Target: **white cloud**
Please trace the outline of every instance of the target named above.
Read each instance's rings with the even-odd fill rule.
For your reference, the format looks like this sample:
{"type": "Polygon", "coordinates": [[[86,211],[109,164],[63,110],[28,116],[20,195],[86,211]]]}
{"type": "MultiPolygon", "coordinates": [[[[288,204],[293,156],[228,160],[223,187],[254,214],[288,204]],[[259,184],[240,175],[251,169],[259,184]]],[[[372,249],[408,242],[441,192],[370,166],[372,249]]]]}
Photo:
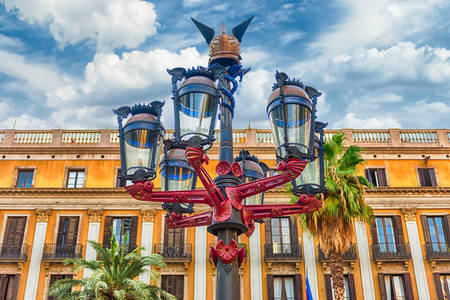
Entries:
{"type": "Polygon", "coordinates": [[[0,72],[16,78],[25,83],[18,87],[21,90],[32,87],[34,90],[45,91],[57,88],[60,81],[60,72],[54,65],[37,63],[30,61],[25,57],[11,52],[0,50],[0,72]]]}
{"type": "Polygon", "coordinates": [[[22,114],[18,116],[11,116],[7,118],[0,121],[0,128],[10,129],[14,128],[15,129],[47,129],[51,128],[52,125],[46,121],[25,113],[22,114]]]}
{"type": "Polygon", "coordinates": [[[303,37],[304,33],[305,32],[299,31],[289,31],[280,36],[280,40],[283,45],[285,45],[297,40],[303,37]]]}
{"type": "Polygon", "coordinates": [[[421,128],[428,127],[432,126],[434,122],[442,121],[447,127],[450,113],[450,107],[449,102],[445,103],[441,101],[430,101],[423,99],[418,101],[409,103],[401,108],[407,113],[407,118],[415,120],[417,128],[421,128]]]}
{"type": "Polygon", "coordinates": [[[338,121],[333,124],[332,128],[346,128],[369,129],[376,129],[397,128],[401,128],[401,124],[394,118],[389,116],[383,116],[366,118],[366,119],[359,118],[350,112],[344,116],[342,120],[338,121]]]}
{"type": "Polygon", "coordinates": [[[184,0],[183,2],[183,6],[186,7],[191,7],[199,5],[199,4],[207,2],[209,0],[184,0]]]}
{"type": "Polygon", "coordinates": [[[139,0],[83,0],[71,1],[49,0],[2,0],[7,10],[18,13],[19,17],[30,24],[37,24],[41,26],[48,26],[52,35],[61,47],[71,44],[76,44],[85,40],[93,41],[100,49],[123,46],[133,48],[144,42],[146,38],[156,33],[156,14],[153,3],[139,0]]]}
{"type": "Polygon", "coordinates": [[[9,37],[2,34],[0,34],[0,48],[20,48],[20,49],[24,47],[24,44],[18,39],[9,37]]]}
{"type": "Polygon", "coordinates": [[[392,0],[375,0],[371,1],[349,0],[344,0],[340,2],[347,9],[347,13],[342,22],[338,23],[324,34],[319,36],[317,40],[312,44],[312,49],[320,50],[324,54],[337,54],[344,53],[355,47],[370,46],[385,46],[405,40],[405,38],[412,36],[420,32],[425,32],[430,29],[439,24],[439,18],[436,17],[443,8],[450,3],[444,0],[433,0],[429,1],[413,0],[408,1],[392,0]]]}

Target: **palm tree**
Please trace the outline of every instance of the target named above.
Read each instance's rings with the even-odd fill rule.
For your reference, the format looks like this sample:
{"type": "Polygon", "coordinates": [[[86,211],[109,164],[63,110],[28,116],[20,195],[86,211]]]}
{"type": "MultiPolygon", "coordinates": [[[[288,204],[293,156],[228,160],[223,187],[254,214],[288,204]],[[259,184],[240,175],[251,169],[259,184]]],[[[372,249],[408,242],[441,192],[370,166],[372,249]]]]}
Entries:
{"type": "Polygon", "coordinates": [[[177,299],[155,285],[150,285],[138,280],[133,279],[146,272],[150,272],[151,281],[154,282],[159,278],[159,273],[153,270],[147,271],[146,266],[155,266],[161,268],[166,266],[162,260],[161,256],[157,254],[153,254],[148,256],[142,256],[140,252],[144,247],[139,247],[127,254],[126,247],[120,246],[113,234],[110,239],[111,243],[110,248],[105,248],[97,242],[89,241],[89,243],[96,251],[98,260],[70,259],[66,260],[64,264],[73,264],[74,270],[85,269],[93,271],[90,277],[78,279],[70,278],[62,279],[55,282],[50,288],[49,295],[53,295],[56,299],[67,300],[71,299],[114,300],[161,299],[177,299]]]}
{"type": "Polygon", "coordinates": [[[361,155],[362,148],[355,146],[350,146],[344,153],[344,135],[342,132],[334,135],[330,141],[324,145],[325,170],[325,185],[327,189],[326,197],[322,208],[314,213],[301,215],[301,219],[302,227],[308,230],[317,237],[321,248],[325,255],[329,257],[332,280],[335,300],[340,300],[344,299],[345,291],[344,280],[343,255],[349,248],[354,236],[353,223],[356,220],[363,220],[369,222],[373,215],[371,207],[366,204],[363,198],[364,188],[373,186],[365,177],[357,175],[359,166],[365,162],[361,155]]]}

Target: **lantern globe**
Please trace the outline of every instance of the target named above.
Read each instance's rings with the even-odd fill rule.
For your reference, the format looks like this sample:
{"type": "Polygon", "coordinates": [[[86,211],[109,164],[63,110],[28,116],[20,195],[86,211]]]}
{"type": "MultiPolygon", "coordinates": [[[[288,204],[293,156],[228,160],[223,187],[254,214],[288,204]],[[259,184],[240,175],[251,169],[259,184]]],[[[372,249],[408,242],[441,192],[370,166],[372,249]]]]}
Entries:
{"type": "MultiPolygon", "coordinates": [[[[240,166],[242,170],[242,179],[243,183],[258,180],[266,177],[266,173],[263,169],[259,160],[256,156],[251,155],[247,150],[242,150],[239,156],[234,159],[240,166]]],[[[244,204],[257,205],[262,204],[263,202],[264,193],[259,193],[259,194],[249,197],[244,200],[244,204]]]]}
{"type": "Polygon", "coordinates": [[[273,91],[268,100],[267,111],[271,124],[274,140],[276,147],[276,154],[278,159],[284,159],[287,157],[289,148],[295,148],[297,153],[303,157],[307,157],[311,155],[311,143],[313,131],[312,129],[313,123],[313,106],[312,102],[303,88],[303,85],[299,82],[294,80],[292,81],[286,81],[280,85],[275,85],[273,91]]]}
{"type": "Polygon", "coordinates": [[[214,139],[214,133],[217,111],[219,103],[219,93],[214,82],[214,75],[210,71],[203,69],[198,70],[190,70],[185,75],[185,79],[181,84],[177,92],[178,96],[174,103],[175,117],[175,137],[182,141],[187,141],[194,136],[202,138],[203,144],[211,144],[214,139]]]}
{"type": "Polygon", "coordinates": [[[123,128],[123,133],[121,137],[123,140],[123,159],[125,160],[126,176],[132,178],[138,170],[144,175],[145,179],[154,178],[156,174],[156,166],[158,165],[161,152],[161,148],[165,132],[159,120],[159,115],[154,113],[154,109],[150,106],[142,105],[136,105],[131,108],[132,117],[128,120],[123,128]]]}

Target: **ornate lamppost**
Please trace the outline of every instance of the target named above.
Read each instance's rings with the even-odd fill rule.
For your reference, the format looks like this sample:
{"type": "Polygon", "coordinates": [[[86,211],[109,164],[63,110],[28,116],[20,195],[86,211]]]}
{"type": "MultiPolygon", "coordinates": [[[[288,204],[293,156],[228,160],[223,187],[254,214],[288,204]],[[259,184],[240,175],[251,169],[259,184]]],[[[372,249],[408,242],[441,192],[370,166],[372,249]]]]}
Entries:
{"type": "Polygon", "coordinates": [[[166,221],[169,227],[176,228],[199,226],[208,226],[208,231],[217,237],[217,246],[210,249],[211,258],[216,266],[216,300],[239,300],[239,267],[243,260],[245,248],[238,248],[238,236],[242,234],[251,235],[255,227],[254,222],[262,219],[316,211],[323,203],[314,195],[324,192],[323,167],[323,128],[327,125],[316,121],[316,103],[320,93],[312,87],[306,86],[282,73],[276,73],[276,82],[268,102],[267,111],[272,127],[276,148],[278,175],[266,177],[268,168],[245,150],[233,161],[232,123],[235,100],[233,95],[238,86],[237,78],[241,79],[249,69],[244,69],[240,63],[239,46],[252,17],[232,29],[232,36],[222,29],[217,37],[213,29],[192,19],[210,47],[209,67],[186,70],[180,67],[168,71],[172,78],[175,127],[173,139],[164,141],[164,155],[160,165],[162,191],[154,191],[153,179],[156,175],[164,132],[160,119],[163,102],[154,101],[147,105],[141,104],[131,107],[125,106],[113,111],[118,115],[121,156],[121,181],[132,180],[134,184],[125,187],[129,194],[137,200],[160,202],[167,211],[166,221]],[[293,186],[293,191],[299,198],[295,204],[263,205],[263,192],[290,182],[293,186]],[[216,117],[220,118],[220,141],[219,162],[216,168],[217,175],[213,180],[203,166],[209,162],[206,152],[213,144],[216,117]],[[194,204],[207,204],[212,210],[194,214],[194,204]],[[205,189],[195,190],[197,177],[205,189]],[[124,127],[121,122],[131,114],[124,127]]]}

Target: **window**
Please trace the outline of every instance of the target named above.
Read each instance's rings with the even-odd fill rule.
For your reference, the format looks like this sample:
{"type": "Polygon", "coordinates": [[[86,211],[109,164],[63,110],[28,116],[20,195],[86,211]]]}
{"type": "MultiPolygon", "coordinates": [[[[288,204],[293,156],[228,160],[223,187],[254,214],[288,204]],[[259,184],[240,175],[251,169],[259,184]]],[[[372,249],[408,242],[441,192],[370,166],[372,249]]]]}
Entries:
{"type": "Polygon", "coordinates": [[[380,249],[379,247],[380,252],[385,253],[387,252],[394,253],[396,252],[396,245],[394,233],[393,221],[391,217],[376,217],[376,227],[378,240],[380,249]]]}
{"type": "Polygon", "coordinates": [[[436,287],[437,288],[438,296],[439,300],[449,300],[450,298],[450,274],[434,274],[436,287]]]}
{"type": "Polygon", "coordinates": [[[294,300],[294,282],[293,277],[289,276],[275,276],[273,280],[274,280],[274,299],[277,300],[294,300]]]}
{"type": "MultiPolygon", "coordinates": [[[[344,298],[346,300],[356,300],[356,293],[353,274],[345,274],[344,277],[344,293],[345,291],[344,298]]],[[[325,279],[326,299],[329,300],[334,300],[334,294],[332,276],[331,274],[327,274],[325,275],[325,279]]]]}
{"type": "Polygon", "coordinates": [[[381,297],[382,300],[413,300],[415,299],[413,294],[411,280],[409,272],[404,274],[378,274],[381,297]]]}
{"type": "Polygon", "coordinates": [[[387,298],[390,299],[397,300],[402,299],[406,299],[405,292],[404,284],[403,280],[403,276],[399,275],[384,275],[384,280],[387,298]]]}
{"type": "Polygon", "coordinates": [[[120,180],[119,177],[121,170],[122,169],[118,169],[117,174],[116,183],[116,187],[123,187],[128,186],[133,184],[132,180],[120,180]]]}
{"type": "Polygon", "coordinates": [[[183,257],[184,253],[184,238],[185,232],[184,228],[168,228],[167,224],[166,222],[164,233],[164,243],[163,256],[168,257],[183,257]]]}
{"type": "Polygon", "coordinates": [[[382,187],[387,186],[386,173],[384,168],[370,168],[365,170],[365,174],[368,181],[372,183],[375,187],[382,187]]]}
{"type": "Polygon", "coordinates": [[[128,249],[130,233],[131,222],[131,218],[114,218],[113,221],[113,226],[112,231],[117,241],[119,242],[120,246],[125,246],[127,250],[128,249]]]}
{"type": "Polygon", "coordinates": [[[272,240],[273,254],[284,253],[291,253],[290,225],[290,218],[270,218],[271,226],[271,234],[272,240]]]}
{"type": "Polygon", "coordinates": [[[20,275],[14,274],[0,274],[0,300],[16,300],[17,298],[18,285],[19,283],[20,275]]]}
{"type": "Polygon", "coordinates": [[[126,217],[120,217],[106,216],[105,221],[103,239],[103,244],[106,248],[110,248],[110,238],[113,233],[119,244],[125,246],[127,251],[132,251],[136,246],[138,218],[138,216],[126,217]],[[125,237],[128,236],[127,242],[125,242],[125,237]]]}
{"type": "Polygon", "coordinates": [[[70,256],[70,254],[74,254],[75,252],[77,241],[78,227],[79,221],[79,217],[75,217],[63,216],[65,217],[60,217],[60,219],[57,238],[56,251],[61,254],[66,254],[70,256]]]}
{"type": "MultiPolygon", "coordinates": [[[[53,274],[49,276],[51,277],[50,278],[49,287],[50,288],[52,284],[59,280],[65,279],[68,278],[73,278],[73,275],[71,274],[53,274]]],[[[55,300],[57,299],[53,296],[48,296],[47,300],[55,300]]]]}
{"type": "Polygon", "coordinates": [[[437,186],[436,180],[435,173],[433,168],[419,168],[418,171],[420,186],[425,187],[433,187],[437,186]]]}
{"type": "Polygon", "coordinates": [[[446,239],[445,237],[444,220],[442,216],[428,216],[427,219],[427,223],[430,236],[430,240],[433,251],[438,252],[448,252],[446,239]]]}
{"type": "Polygon", "coordinates": [[[85,172],[84,170],[69,170],[68,173],[67,188],[84,188],[85,172]]]}
{"type": "Polygon", "coordinates": [[[2,252],[2,256],[16,257],[20,257],[22,250],[22,246],[24,234],[26,223],[26,217],[8,217],[7,220],[5,237],[3,241],[2,252]]]}
{"type": "Polygon", "coordinates": [[[161,288],[165,291],[175,296],[177,300],[183,300],[184,288],[184,276],[182,275],[162,275],[161,278],[161,288]]]}
{"type": "Polygon", "coordinates": [[[31,188],[32,186],[34,170],[19,170],[16,184],[16,187],[21,188],[31,188]]]}

